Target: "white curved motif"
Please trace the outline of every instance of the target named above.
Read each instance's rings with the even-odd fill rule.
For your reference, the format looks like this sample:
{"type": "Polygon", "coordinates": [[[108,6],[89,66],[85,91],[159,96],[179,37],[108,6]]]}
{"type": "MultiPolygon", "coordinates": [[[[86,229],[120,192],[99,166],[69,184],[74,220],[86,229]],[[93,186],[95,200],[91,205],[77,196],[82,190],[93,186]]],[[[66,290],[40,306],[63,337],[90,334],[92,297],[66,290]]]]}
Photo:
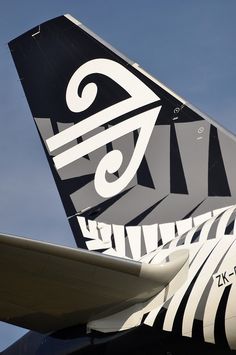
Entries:
{"type": "MultiPolygon", "coordinates": [[[[159,97],[134,75],[119,63],[106,59],[94,59],[84,64],[75,71],[68,84],[66,92],[66,100],[68,108],[75,113],[82,112],[91,106],[96,97],[98,89],[96,83],[90,83],[85,86],[82,91],[81,96],[78,95],[78,89],[83,79],[92,74],[96,73],[106,75],[126,90],[130,97],[101,111],[51,137],[46,141],[50,152],[52,152],[77,138],[114,119],[124,114],[146,105],[158,101],[159,97]]],[[[124,135],[137,129],[141,130],[130,162],[124,173],[116,180],[112,182],[108,182],[106,178],[106,173],[112,174],[120,168],[123,160],[123,155],[119,150],[115,150],[108,153],[102,158],[98,165],[95,175],[95,188],[98,194],[105,198],[114,196],[124,189],[133,178],[142,160],[158,115],[161,107],[157,107],[132,117],[72,147],[57,155],[53,158],[55,166],[58,170],[112,141],[124,135]]]]}

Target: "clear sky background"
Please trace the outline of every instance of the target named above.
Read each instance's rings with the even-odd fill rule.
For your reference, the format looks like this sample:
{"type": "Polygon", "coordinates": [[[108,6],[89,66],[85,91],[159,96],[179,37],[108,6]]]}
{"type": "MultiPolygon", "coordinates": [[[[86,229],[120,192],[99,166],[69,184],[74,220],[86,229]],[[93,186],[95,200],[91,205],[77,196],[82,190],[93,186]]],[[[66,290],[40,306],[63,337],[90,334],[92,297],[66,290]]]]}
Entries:
{"type": "MultiPolygon", "coordinates": [[[[228,0],[101,0],[0,0],[0,231],[66,245],[74,246],[73,239],[55,186],[21,86],[7,46],[7,42],[33,27],[51,18],[67,13],[71,14],[95,32],[168,86],[231,131],[236,132],[236,1],[228,0]]],[[[0,351],[10,344],[26,331],[0,322],[0,351]]]]}

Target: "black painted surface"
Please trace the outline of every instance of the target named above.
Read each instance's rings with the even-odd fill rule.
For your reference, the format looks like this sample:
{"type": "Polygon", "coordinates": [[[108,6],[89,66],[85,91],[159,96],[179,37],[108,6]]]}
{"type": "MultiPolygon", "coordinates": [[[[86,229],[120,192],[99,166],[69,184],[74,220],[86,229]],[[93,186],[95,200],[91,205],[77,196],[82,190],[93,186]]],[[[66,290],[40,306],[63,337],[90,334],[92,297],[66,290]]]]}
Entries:
{"type": "Polygon", "coordinates": [[[202,355],[235,355],[236,351],[232,351],[223,347],[223,344],[215,345],[204,343],[198,340],[194,340],[190,338],[180,337],[160,330],[158,326],[150,327],[143,325],[132,330],[118,334],[106,335],[95,332],[90,335],[86,335],[85,330],[80,327],[63,331],[58,334],[47,337],[41,335],[37,333],[31,332],[27,334],[20,340],[3,353],[3,355],[60,355],[64,354],[79,355],[116,355],[120,354],[139,355],[202,355]]]}

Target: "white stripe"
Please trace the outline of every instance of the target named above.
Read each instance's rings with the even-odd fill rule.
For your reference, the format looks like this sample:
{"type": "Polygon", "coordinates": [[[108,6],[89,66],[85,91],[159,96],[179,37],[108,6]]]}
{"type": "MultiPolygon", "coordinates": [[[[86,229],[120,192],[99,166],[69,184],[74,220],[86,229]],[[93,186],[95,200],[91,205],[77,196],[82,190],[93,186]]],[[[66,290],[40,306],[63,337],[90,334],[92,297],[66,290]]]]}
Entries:
{"type": "Polygon", "coordinates": [[[163,306],[164,303],[171,298],[184,283],[186,281],[186,277],[188,268],[188,263],[186,263],[182,269],[178,272],[165,289],[150,301],[146,304],[143,310],[144,313],[147,313],[147,311],[151,311],[150,312],[146,319],[144,323],[150,326],[152,326],[159,312],[163,306]]]}
{"type": "Polygon", "coordinates": [[[217,229],[216,233],[216,237],[220,237],[225,234],[225,230],[228,222],[232,214],[235,209],[235,206],[232,207],[223,213],[223,214],[220,218],[217,229]]]}
{"type": "Polygon", "coordinates": [[[80,217],[78,216],[77,218],[81,231],[83,235],[83,237],[91,239],[99,239],[97,226],[97,222],[96,221],[88,220],[88,227],[87,229],[86,221],[84,217],[80,217]]]}
{"type": "Polygon", "coordinates": [[[173,223],[169,223],[159,224],[159,226],[160,232],[163,244],[165,244],[175,238],[175,223],[171,222],[173,223]]]}
{"type": "Polygon", "coordinates": [[[229,206],[213,210],[213,216],[217,216],[223,212],[231,207],[234,207],[232,206],[233,205],[229,206]]]}
{"type": "Polygon", "coordinates": [[[204,223],[203,228],[202,226],[201,232],[199,237],[199,241],[203,241],[202,242],[207,240],[209,237],[210,240],[209,235],[209,233],[211,228],[217,217],[217,216],[213,217],[211,219],[204,223]]]}
{"type": "Polygon", "coordinates": [[[86,245],[89,250],[96,250],[108,248],[111,248],[111,242],[106,243],[100,240],[89,240],[91,241],[86,241],[86,245]]]}
{"type": "Polygon", "coordinates": [[[194,226],[198,226],[204,222],[208,220],[212,217],[212,213],[210,212],[206,212],[208,213],[205,213],[201,215],[194,217],[193,220],[194,226]]]}
{"type": "Polygon", "coordinates": [[[235,219],[236,221],[235,217],[236,218],[235,214],[234,216],[234,222],[233,235],[236,235],[236,224],[235,219]]]}
{"type": "MultiPolygon", "coordinates": [[[[236,278],[232,284],[232,286],[230,292],[226,309],[225,320],[226,318],[225,325],[225,329],[228,342],[231,349],[236,349],[236,338],[235,334],[236,324],[236,308],[235,304],[236,296],[236,278]]],[[[236,265],[235,259],[236,251],[236,244],[235,242],[232,248],[234,253],[233,254],[234,265],[233,269],[236,265]]],[[[236,275],[235,274],[235,279],[236,277],[236,275]]]]}
{"type": "Polygon", "coordinates": [[[193,221],[191,217],[190,218],[184,219],[176,222],[176,225],[179,237],[180,236],[184,234],[184,233],[188,231],[193,227],[192,225],[193,221]]]}
{"type": "Polygon", "coordinates": [[[131,250],[133,259],[136,260],[140,259],[141,255],[141,226],[129,226],[127,227],[126,228],[127,234],[131,250]]]}
{"type": "Polygon", "coordinates": [[[196,227],[194,227],[188,232],[186,236],[184,245],[187,246],[185,245],[190,245],[191,243],[192,238],[196,231],[197,231],[198,227],[197,225],[196,227]]]}
{"type": "Polygon", "coordinates": [[[122,225],[117,225],[113,224],[112,226],[114,238],[115,244],[115,249],[118,255],[122,257],[126,255],[125,250],[125,233],[124,226],[122,225]]]}
{"type": "Polygon", "coordinates": [[[172,240],[168,248],[169,249],[175,248],[176,247],[179,240],[179,238],[176,238],[172,240]]]}
{"type": "Polygon", "coordinates": [[[212,252],[202,270],[201,269],[201,274],[196,281],[194,286],[188,299],[183,318],[182,331],[182,336],[192,336],[192,329],[196,311],[200,300],[204,291],[204,290],[208,283],[211,278],[216,266],[227,250],[232,243],[232,239],[226,240],[222,238],[216,247],[212,252]]]}
{"type": "MultiPolygon", "coordinates": [[[[236,348],[236,338],[235,334],[236,324],[236,315],[232,316],[234,317],[228,318],[226,319],[225,324],[226,334],[228,343],[231,350],[235,350],[236,348]]],[[[233,290],[234,295],[234,299],[235,301],[236,294],[235,290],[234,292],[233,290]]]]}
{"type": "Polygon", "coordinates": [[[112,235],[111,225],[109,224],[98,222],[97,225],[97,229],[99,230],[101,237],[103,241],[104,242],[109,243],[107,242],[111,242],[111,233],[112,235]]]}
{"type": "Polygon", "coordinates": [[[170,253],[170,250],[168,249],[165,249],[157,251],[155,256],[152,259],[150,263],[152,264],[153,262],[154,264],[162,262],[170,253]]]}
{"type": "Polygon", "coordinates": [[[145,320],[144,324],[151,326],[153,326],[153,325],[158,314],[162,307],[162,304],[156,308],[149,313],[145,320]]]}
{"type": "MultiPolygon", "coordinates": [[[[215,343],[214,331],[214,327],[216,314],[223,292],[225,288],[224,286],[218,287],[218,280],[213,276],[213,283],[206,303],[203,320],[203,324],[204,338],[206,342],[215,343]]],[[[233,245],[235,241],[235,237],[227,236],[227,238],[223,237],[222,239],[222,243],[229,247],[231,245],[232,245],[228,252],[225,256],[216,274],[217,275],[229,270],[234,269],[235,260],[235,244],[233,245]]],[[[235,313],[235,297],[233,303],[234,311],[235,313]]],[[[214,264],[217,265],[217,263],[214,264]]]]}
{"type": "Polygon", "coordinates": [[[146,251],[148,253],[152,252],[152,251],[157,249],[158,245],[158,224],[155,224],[151,225],[142,225],[142,227],[146,251]]]}
{"type": "MultiPolygon", "coordinates": [[[[194,259],[189,271],[189,278],[187,282],[173,297],[168,308],[165,318],[163,328],[163,330],[170,331],[172,331],[173,325],[175,318],[177,312],[183,297],[188,287],[192,281],[201,266],[211,251],[214,246],[215,246],[216,242],[215,240],[210,240],[201,247],[201,243],[194,243],[199,247],[195,249],[195,253],[197,250],[201,248],[201,249],[195,259],[194,259]]],[[[193,249],[195,248],[190,248],[193,249]]]]}

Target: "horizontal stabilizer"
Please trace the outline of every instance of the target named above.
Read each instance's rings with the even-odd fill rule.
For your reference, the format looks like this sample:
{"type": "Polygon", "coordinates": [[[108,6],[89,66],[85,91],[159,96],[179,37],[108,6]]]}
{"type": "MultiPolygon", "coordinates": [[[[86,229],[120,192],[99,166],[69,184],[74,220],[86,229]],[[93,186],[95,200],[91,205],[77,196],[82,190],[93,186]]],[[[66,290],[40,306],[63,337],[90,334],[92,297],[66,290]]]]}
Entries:
{"type": "Polygon", "coordinates": [[[175,257],[171,257],[161,264],[144,264],[132,260],[113,257],[98,253],[84,250],[49,244],[24,238],[0,234],[0,276],[1,280],[0,287],[0,320],[16,325],[41,332],[47,332],[79,324],[84,324],[91,320],[110,315],[134,304],[145,301],[162,290],[174,277],[186,262],[188,255],[179,252],[175,253],[175,257]]]}

